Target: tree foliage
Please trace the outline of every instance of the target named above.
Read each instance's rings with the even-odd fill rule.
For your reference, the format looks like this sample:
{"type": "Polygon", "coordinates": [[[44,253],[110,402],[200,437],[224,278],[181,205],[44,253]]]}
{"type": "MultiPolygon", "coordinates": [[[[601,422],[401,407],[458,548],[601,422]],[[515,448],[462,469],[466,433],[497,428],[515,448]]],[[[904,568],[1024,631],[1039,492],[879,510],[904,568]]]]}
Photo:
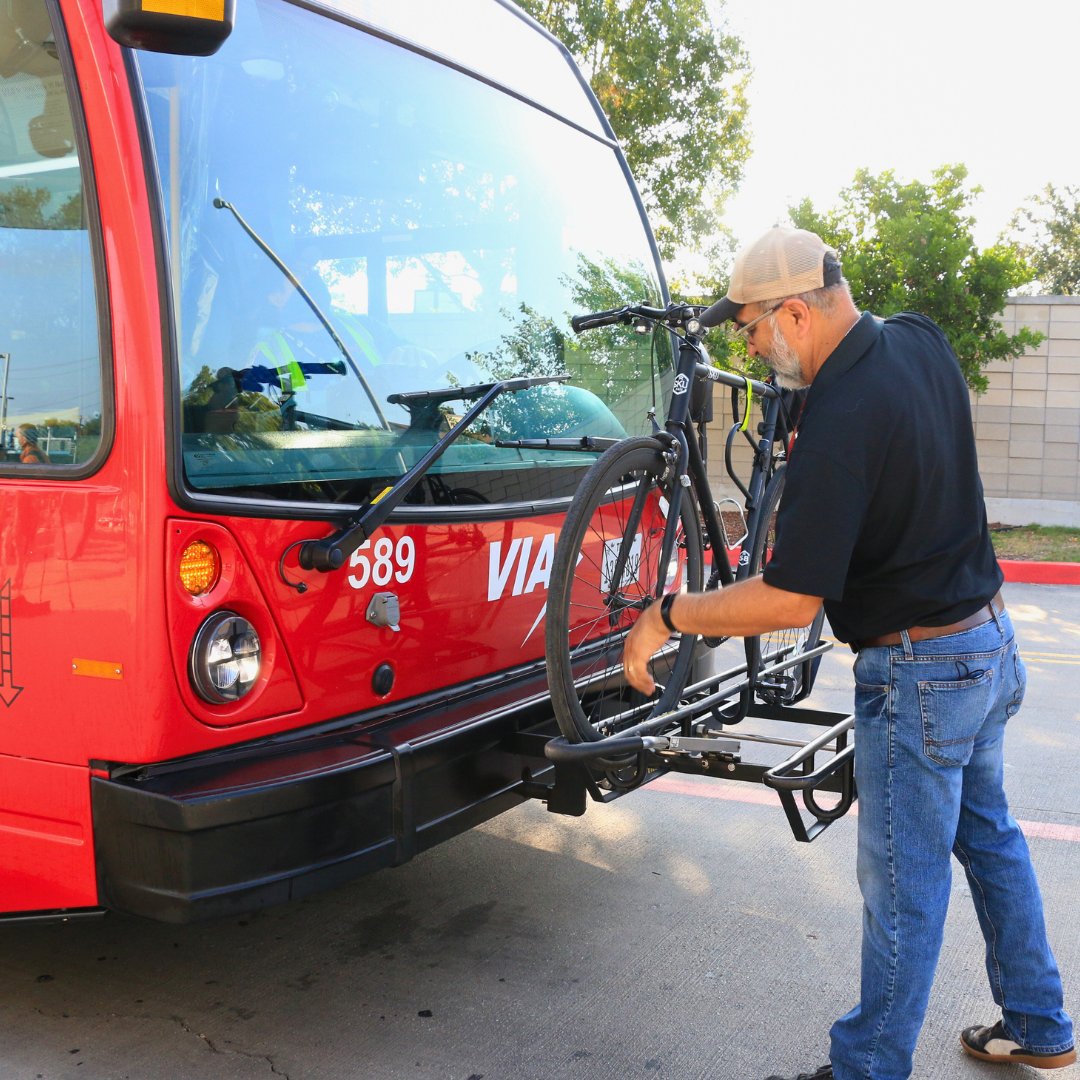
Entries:
{"type": "Polygon", "coordinates": [[[701,249],[722,232],[720,221],[723,202],[736,189],[749,153],[745,90],[749,72],[747,56],[739,38],[718,28],[710,18],[705,0],[518,0],[521,6],[567,46],[596,94],[622,146],[642,196],[664,258],[670,258],[679,247],[701,249]]]}
{"type": "Polygon", "coordinates": [[[1042,193],[1031,197],[1026,205],[1020,208],[1010,223],[1011,240],[1031,265],[1040,291],[1056,295],[1080,295],[1080,187],[1066,186],[1059,191],[1048,183],[1042,193]]]}
{"type": "Polygon", "coordinates": [[[935,170],[929,183],[899,180],[891,169],[876,176],[865,170],[858,171],[851,186],[841,192],[838,206],[821,213],[807,199],[789,213],[795,225],[818,233],[838,251],[857,306],[883,316],[910,309],[931,317],[942,327],[958,357],[969,387],[981,393],[988,384],[982,369],[989,361],[1015,358],[1040,341],[1042,336],[1025,328],[1013,336],[1005,333],[997,317],[1004,309],[1008,294],[1031,279],[1031,268],[1013,247],[1001,244],[979,251],[971,238],[974,219],[968,207],[981,188],[967,186],[967,168],[956,163],[935,170]]]}
{"type": "Polygon", "coordinates": [[[81,226],[82,206],[81,194],[77,193],[69,197],[58,207],[50,209],[51,193],[44,187],[32,188],[24,184],[20,184],[0,193],[0,228],[9,229],[21,228],[30,229],[75,229],[81,226]]]}

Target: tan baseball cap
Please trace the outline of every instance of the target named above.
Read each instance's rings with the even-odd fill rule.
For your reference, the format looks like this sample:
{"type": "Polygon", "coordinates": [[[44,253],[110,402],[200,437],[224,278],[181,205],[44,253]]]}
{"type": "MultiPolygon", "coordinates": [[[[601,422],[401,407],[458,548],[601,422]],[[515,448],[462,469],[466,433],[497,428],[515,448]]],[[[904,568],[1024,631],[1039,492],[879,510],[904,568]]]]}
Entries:
{"type": "Polygon", "coordinates": [[[727,295],[706,309],[698,319],[704,327],[712,327],[734,317],[740,308],[749,303],[784,298],[815,290],[842,281],[841,265],[835,251],[826,245],[818,235],[806,230],[775,226],[736,255],[727,295]]]}

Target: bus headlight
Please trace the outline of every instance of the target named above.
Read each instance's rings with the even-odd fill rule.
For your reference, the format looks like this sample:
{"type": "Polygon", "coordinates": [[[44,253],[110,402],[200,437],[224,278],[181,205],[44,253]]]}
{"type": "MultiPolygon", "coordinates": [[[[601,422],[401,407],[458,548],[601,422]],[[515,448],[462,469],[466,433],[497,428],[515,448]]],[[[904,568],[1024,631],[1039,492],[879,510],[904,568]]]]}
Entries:
{"type": "Polygon", "coordinates": [[[232,703],[245,696],[254,686],[261,669],[261,645],[255,629],[247,620],[233,612],[219,611],[207,619],[200,628],[193,643],[190,656],[190,675],[196,691],[206,700],[214,704],[232,703]]]}

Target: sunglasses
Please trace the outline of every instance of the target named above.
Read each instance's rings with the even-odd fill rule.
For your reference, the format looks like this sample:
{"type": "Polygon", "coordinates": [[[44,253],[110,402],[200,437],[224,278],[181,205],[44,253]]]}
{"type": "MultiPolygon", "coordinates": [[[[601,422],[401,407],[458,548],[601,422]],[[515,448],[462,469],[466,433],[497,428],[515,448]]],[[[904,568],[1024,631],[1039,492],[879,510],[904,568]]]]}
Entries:
{"type": "Polygon", "coordinates": [[[736,336],[741,337],[745,340],[748,340],[757,324],[780,309],[786,301],[782,300],[754,318],[743,324],[736,326],[735,332],[736,336]]]}

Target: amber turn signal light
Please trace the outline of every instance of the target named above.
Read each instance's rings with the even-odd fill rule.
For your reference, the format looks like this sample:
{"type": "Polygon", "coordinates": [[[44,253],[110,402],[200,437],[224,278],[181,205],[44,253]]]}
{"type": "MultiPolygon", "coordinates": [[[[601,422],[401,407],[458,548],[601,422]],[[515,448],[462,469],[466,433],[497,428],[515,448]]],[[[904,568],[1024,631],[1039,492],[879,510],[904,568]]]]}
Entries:
{"type": "Polygon", "coordinates": [[[219,554],[213,546],[200,539],[186,545],[181,555],[179,565],[180,580],[185,590],[192,596],[200,596],[210,591],[219,579],[221,567],[219,554]]]}

